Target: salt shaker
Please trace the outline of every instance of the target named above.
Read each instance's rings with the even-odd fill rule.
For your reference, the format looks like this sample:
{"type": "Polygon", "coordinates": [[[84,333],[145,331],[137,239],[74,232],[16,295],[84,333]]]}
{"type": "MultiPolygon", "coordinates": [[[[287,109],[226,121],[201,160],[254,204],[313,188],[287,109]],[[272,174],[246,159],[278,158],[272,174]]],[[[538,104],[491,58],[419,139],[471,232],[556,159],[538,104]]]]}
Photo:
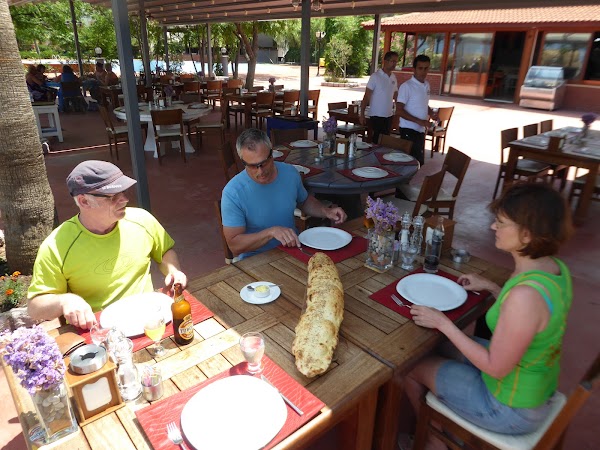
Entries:
{"type": "Polygon", "coordinates": [[[401,233],[400,244],[408,244],[409,241],[410,227],[412,223],[412,218],[410,213],[406,212],[402,215],[401,223],[402,229],[401,228],[401,233]]]}

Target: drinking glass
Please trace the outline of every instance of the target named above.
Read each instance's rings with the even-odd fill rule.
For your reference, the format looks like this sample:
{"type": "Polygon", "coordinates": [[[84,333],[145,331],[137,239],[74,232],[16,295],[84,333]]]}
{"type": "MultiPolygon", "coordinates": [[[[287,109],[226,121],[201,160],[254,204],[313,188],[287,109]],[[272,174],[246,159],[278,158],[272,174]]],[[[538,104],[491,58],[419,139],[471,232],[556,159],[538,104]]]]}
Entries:
{"type": "Polygon", "coordinates": [[[106,340],[107,342],[108,335],[111,330],[110,328],[103,328],[98,321],[92,326],[90,330],[90,334],[92,341],[95,345],[103,346],[106,349],[108,349],[106,340]]]}
{"type": "Polygon", "coordinates": [[[262,370],[261,363],[265,348],[265,343],[263,335],[258,332],[249,332],[240,337],[240,349],[247,363],[247,370],[250,374],[254,374],[258,373],[262,370]]]}
{"type": "Polygon", "coordinates": [[[147,337],[149,337],[155,343],[154,352],[154,356],[160,356],[164,355],[165,351],[164,347],[160,344],[165,331],[166,326],[162,309],[159,305],[155,307],[150,307],[146,313],[146,318],[144,324],[144,331],[147,337]]]}
{"type": "Polygon", "coordinates": [[[401,268],[405,270],[413,270],[414,266],[413,264],[416,257],[418,253],[418,246],[414,243],[407,242],[402,244],[400,249],[401,253],[401,268]]]}

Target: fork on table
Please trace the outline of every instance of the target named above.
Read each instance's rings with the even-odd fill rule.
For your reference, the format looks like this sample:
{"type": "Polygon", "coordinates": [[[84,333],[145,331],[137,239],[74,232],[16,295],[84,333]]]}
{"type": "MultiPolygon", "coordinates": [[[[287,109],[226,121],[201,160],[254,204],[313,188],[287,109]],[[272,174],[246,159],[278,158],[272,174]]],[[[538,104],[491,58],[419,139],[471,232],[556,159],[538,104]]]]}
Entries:
{"type": "Polygon", "coordinates": [[[175,422],[171,422],[167,424],[167,433],[169,438],[175,445],[179,445],[182,450],[188,450],[183,440],[183,438],[179,429],[175,422]]]}
{"type": "Polygon", "coordinates": [[[412,307],[409,305],[404,303],[397,297],[393,294],[392,293],[391,297],[394,302],[399,306],[404,307],[406,307],[410,309],[412,307]]]}

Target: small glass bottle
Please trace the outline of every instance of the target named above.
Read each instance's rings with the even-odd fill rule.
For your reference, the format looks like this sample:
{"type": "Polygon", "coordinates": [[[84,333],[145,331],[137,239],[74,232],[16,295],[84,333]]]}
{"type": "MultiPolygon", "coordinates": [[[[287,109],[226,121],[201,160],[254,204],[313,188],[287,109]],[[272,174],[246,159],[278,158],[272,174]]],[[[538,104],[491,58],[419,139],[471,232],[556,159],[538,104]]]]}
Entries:
{"type": "Polygon", "coordinates": [[[115,350],[115,354],[118,364],[117,375],[117,379],[119,390],[124,401],[131,401],[136,399],[142,394],[142,388],[140,383],[138,370],[133,361],[133,344],[131,340],[127,338],[119,340],[115,350]]]}
{"type": "Polygon", "coordinates": [[[426,250],[424,260],[424,270],[428,273],[437,273],[441,256],[441,252],[444,234],[444,227],[443,223],[444,219],[442,216],[438,216],[438,223],[431,235],[431,239],[426,242],[426,250]]]}
{"type": "Polygon", "coordinates": [[[349,144],[348,153],[348,157],[349,159],[353,159],[355,157],[356,141],[356,134],[352,134],[350,137],[349,144]]]}
{"type": "Polygon", "coordinates": [[[423,237],[423,228],[425,220],[424,217],[419,215],[413,218],[413,234],[411,235],[410,242],[414,244],[418,249],[417,254],[421,254],[422,245],[423,237]]]}
{"type": "Polygon", "coordinates": [[[406,212],[402,215],[401,224],[402,227],[401,231],[400,240],[400,244],[406,244],[409,242],[410,234],[410,227],[412,223],[412,218],[410,214],[411,213],[406,212]]]}

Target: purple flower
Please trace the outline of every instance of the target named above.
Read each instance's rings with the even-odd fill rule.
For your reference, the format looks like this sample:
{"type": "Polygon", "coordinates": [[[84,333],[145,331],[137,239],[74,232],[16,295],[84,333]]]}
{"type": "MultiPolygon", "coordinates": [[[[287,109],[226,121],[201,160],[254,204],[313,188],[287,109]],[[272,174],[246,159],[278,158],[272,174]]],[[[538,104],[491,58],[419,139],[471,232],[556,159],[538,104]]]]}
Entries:
{"type": "Polygon", "coordinates": [[[367,198],[367,207],[365,211],[365,216],[370,219],[373,219],[376,233],[381,233],[387,231],[392,231],[397,223],[400,219],[400,216],[396,207],[391,202],[385,203],[379,198],[374,201],[369,195],[367,198]]]}
{"type": "Polygon", "coordinates": [[[270,84],[274,84],[276,82],[276,78],[274,77],[270,77],[268,81],[269,81],[270,84]]]}
{"type": "Polygon", "coordinates": [[[174,90],[172,86],[170,85],[166,85],[163,89],[164,92],[166,97],[172,97],[174,94],[174,90]]]}
{"type": "Polygon", "coordinates": [[[581,116],[581,119],[585,125],[589,126],[590,125],[596,120],[597,116],[595,113],[589,112],[591,113],[586,113],[581,116]]]}
{"type": "Polygon", "coordinates": [[[5,360],[11,367],[13,371],[19,378],[23,387],[33,395],[38,389],[49,389],[63,381],[65,370],[63,359],[57,344],[41,327],[37,325],[31,328],[19,328],[10,334],[6,333],[0,336],[0,343],[4,345],[1,351],[5,360]]]}
{"type": "Polygon", "coordinates": [[[331,116],[327,119],[324,118],[322,126],[323,127],[323,131],[327,134],[333,134],[336,132],[337,128],[337,121],[335,117],[331,116]]]}

